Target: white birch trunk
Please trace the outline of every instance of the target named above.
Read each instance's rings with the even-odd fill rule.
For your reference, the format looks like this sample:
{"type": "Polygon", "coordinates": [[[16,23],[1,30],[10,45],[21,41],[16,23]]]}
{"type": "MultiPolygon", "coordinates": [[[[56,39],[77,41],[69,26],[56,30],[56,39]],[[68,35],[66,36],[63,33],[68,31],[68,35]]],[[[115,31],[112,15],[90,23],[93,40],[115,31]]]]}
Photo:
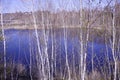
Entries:
{"type": "Polygon", "coordinates": [[[44,16],[42,12],[42,22],[43,32],[43,36],[44,40],[43,38],[45,46],[44,47],[45,56],[47,64],[46,63],[47,71],[48,77],[47,75],[48,79],[50,79],[50,65],[49,60],[48,53],[47,49],[48,50],[47,46],[48,38],[48,33],[46,33],[45,29],[44,20],[45,20],[43,16],[44,16]]]}
{"type": "MultiPolygon", "coordinates": [[[[112,32],[113,36],[112,45],[112,51],[113,59],[115,64],[114,65],[114,80],[117,80],[117,61],[115,53],[115,46],[116,38],[116,34],[115,21],[115,8],[113,11],[113,15],[112,26],[113,24],[112,29],[113,27],[112,32]]],[[[116,0],[115,1],[115,6],[116,4],[116,0]]]]}
{"type": "Polygon", "coordinates": [[[1,19],[2,31],[3,43],[4,53],[3,51],[4,57],[4,79],[6,80],[7,79],[6,66],[6,42],[4,29],[3,16],[3,11],[2,0],[0,5],[2,6],[0,6],[1,8],[0,7],[1,13],[1,19]]]}
{"type": "Polygon", "coordinates": [[[34,26],[36,39],[37,41],[37,46],[39,56],[38,54],[39,58],[40,56],[40,61],[41,61],[40,63],[38,58],[37,60],[39,61],[37,61],[39,69],[39,72],[42,72],[40,73],[42,77],[41,78],[42,80],[46,80],[45,72],[44,67],[44,63],[43,56],[41,52],[40,45],[39,38],[38,34],[39,36],[38,32],[37,28],[38,29],[37,23],[36,25],[37,22],[36,21],[35,15],[34,11],[35,13],[34,8],[35,4],[34,6],[34,1],[32,0],[32,14],[34,26]]]}
{"type": "Polygon", "coordinates": [[[81,80],[84,80],[85,75],[84,68],[85,70],[84,63],[84,48],[83,35],[82,27],[83,25],[83,20],[82,22],[83,18],[83,13],[82,8],[83,10],[82,1],[83,0],[80,0],[80,74],[81,80]]]}
{"type": "Polygon", "coordinates": [[[64,16],[62,14],[62,18],[64,33],[63,31],[64,35],[64,41],[65,53],[65,57],[66,65],[68,76],[65,77],[69,77],[66,79],[71,80],[71,74],[69,65],[68,58],[67,43],[67,31],[64,19],[64,16]]]}

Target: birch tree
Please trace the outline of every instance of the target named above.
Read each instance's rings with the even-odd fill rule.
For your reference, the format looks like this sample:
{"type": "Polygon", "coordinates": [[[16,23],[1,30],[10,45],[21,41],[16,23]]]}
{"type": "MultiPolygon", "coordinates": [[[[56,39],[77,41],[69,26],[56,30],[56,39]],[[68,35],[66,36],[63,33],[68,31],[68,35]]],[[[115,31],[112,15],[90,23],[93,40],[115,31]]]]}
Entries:
{"type": "Polygon", "coordinates": [[[4,28],[3,15],[3,4],[2,0],[0,2],[0,10],[1,14],[0,12],[1,17],[1,21],[2,31],[3,40],[3,44],[4,52],[3,51],[4,57],[4,79],[6,80],[7,79],[6,68],[6,44],[5,35],[4,28]]]}
{"type": "Polygon", "coordinates": [[[38,37],[39,33],[38,35],[38,28],[35,15],[35,4],[33,0],[31,1],[32,3],[32,8],[31,6],[32,13],[33,21],[35,32],[37,44],[38,53],[37,58],[37,63],[39,71],[39,74],[41,74],[41,78],[39,79],[46,80],[45,72],[44,67],[44,62],[43,57],[40,47],[39,35],[38,37]],[[40,59],[39,60],[39,58],[40,58],[40,59]],[[40,66],[41,66],[41,67],[40,68],[40,66]]]}
{"type": "MultiPolygon", "coordinates": [[[[118,65],[117,61],[117,57],[116,53],[115,49],[116,51],[115,45],[116,47],[115,43],[116,45],[116,33],[115,20],[115,8],[113,9],[113,13],[112,26],[112,37],[113,35],[112,44],[112,54],[114,62],[114,80],[117,80],[117,63],[118,65]]],[[[114,3],[114,5],[116,5],[116,1],[118,0],[115,0],[114,3]]]]}

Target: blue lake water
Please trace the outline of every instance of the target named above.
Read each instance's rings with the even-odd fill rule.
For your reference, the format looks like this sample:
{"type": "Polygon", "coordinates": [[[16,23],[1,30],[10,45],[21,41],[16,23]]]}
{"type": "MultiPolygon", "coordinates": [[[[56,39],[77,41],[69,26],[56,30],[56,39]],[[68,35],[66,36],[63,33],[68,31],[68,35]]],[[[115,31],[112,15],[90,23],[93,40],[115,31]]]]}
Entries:
{"type": "MultiPolygon", "coordinates": [[[[37,54],[36,43],[36,39],[34,30],[17,30],[11,29],[9,30],[5,30],[6,43],[6,47],[7,59],[8,61],[15,60],[13,61],[25,64],[29,64],[30,50],[30,44],[32,47],[31,46],[32,50],[32,56],[36,55],[37,54]]],[[[75,56],[75,61],[77,67],[79,59],[80,46],[79,37],[77,36],[72,36],[68,30],[67,45],[68,55],[69,63],[71,63],[73,58],[73,53],[75,56]]],[[[57,60],[56,62],[58,66],[59,64],[60,66],[59,61],[61,56],[63,62],[65,62],[65,52],[64,43],[63,30],[57,30],[59,31],[55,31],[55,35],[56,34],[54,38],[54,45],[56,48],[55,47],[55,51],[57,54],[56,56],[57,60]]],[[[97,58],[94,58],[95,65],[103,65],[105,61],[104,60],[107,52],[106,51],[106,47],[104,43],[100,43],[95,41],[93,44],[94,48],[93,46],[94,56],[97,58]]],[[[92,46],[92,42],[90,42],[88,43],[87,56],[87,65],[90,69],[91,67],[91,60],[92,46]]],[[[52,42],[51,37],[48,37],[48,43],[47,48],[48,46],[48,53],[50,57],[52,47],[50,46],[52,46],[52,42]]],[[[39,38],[42,39],[43,37],[41,36],[42,32],[41,30],[37,31],[39,32],[39,38]]],[[[1,49],[0,47],[1,51],[0,49],[1,54],[3,53],[3,49],[2,44],[1,42],[1,49]]],[[[110,59],[111,52],[110,48],[108,48],[109,57],[110,59]]],[[[40,45],[42,45],[42,42],[40,42],[40,45]]]]}

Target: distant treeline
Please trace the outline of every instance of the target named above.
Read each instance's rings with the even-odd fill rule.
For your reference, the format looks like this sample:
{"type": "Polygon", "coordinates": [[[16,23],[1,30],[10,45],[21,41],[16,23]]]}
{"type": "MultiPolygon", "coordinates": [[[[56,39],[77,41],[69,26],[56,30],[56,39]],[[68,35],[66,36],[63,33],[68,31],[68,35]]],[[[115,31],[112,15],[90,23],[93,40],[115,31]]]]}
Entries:
{"type": "MultiPolygon", "coordinates": [[[[41,27],[43,23],[46,27],[52,26],[53,27],[62,27],[64,23],[65,26],[72,27],[77,27],[81,24],[80,19],[80,13],[81,15],[80,11],[68,11],[64,10],[55,12],[47,11],[47,10],[45,11],[37,11],[33,13],[33,12],[23,12],[9,13],[5,13],[3,14],[4,22],[3,20],[5,26],[6,25],[30,25],[34,24],[33,18],[33,14],[35,15],[37,25],[39,25],[41,27]]],[[[84,28],[85,27],[89,24],[91,28],[93,26],[96,27],[110,27],[112,26],[113,12],[113,8],[115,8],[115,24],[116,26],[120,26],[120,4],[118,4],[114,7],[112,7],[108,6],[103,9],[97,9],[99,8],[93,9],[85,9],[84,7],[83,12],[83,14],[82,19],[84,23],[82,23],[84,28]]]]}

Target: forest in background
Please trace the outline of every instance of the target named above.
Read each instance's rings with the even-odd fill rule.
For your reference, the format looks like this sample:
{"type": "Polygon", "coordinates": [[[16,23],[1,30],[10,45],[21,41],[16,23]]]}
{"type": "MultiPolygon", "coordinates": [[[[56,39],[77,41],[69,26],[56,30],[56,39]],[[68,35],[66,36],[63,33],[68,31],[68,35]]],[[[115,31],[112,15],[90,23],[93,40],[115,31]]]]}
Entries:
{"type": "MultiPolygon", "coordinates": [[[[115,6],[110,6],[110,3],[109,3],[103,8],[99,7],[99,6],[94,9],[90,8],[83,8],[82,11],[82,15],[83,13],[82,18],[84,23],[83,27],[85,27],[89,24],[91,28],[95,28],[94,27],[99,29],[103,28],[107,28],[111,29],[112,25],[113,13],[114,12],[113,9],[115,9],[115,25],[119,30],[120,22],[120,4],[118,3],[117,2],[115,6]]],[[[63,10],[59,10],[59,9],[55,12],[53,12],[49,10],[39,11],[39,10],[34,12],[36,20],[36,24],[37,24],[39,29],[43,28],[42,27],[42,14],[44,14],[44,21],[43,21],[45,26],[51,27],[52,26],[54,28],[62,28],[63,26],[62,19],[61,15],[62,16],[64,17],[65,25],[69,28],[78,28],[80,24],[80,17],[81,13],[79,9],[78,11],[74,10],[68,11],[64,9],[63,10]]],[[[4,13],[3,15],[3,19],[4,21],[3,22],[5,27],[3,28],[8,29],[6,28],[11,29],[13,28],[18,29],[34,29],[34,24],[32,14],[32,12],[17,12],[15,13],[4,13]]],[[[90,3],[88,7],[92,6],[90,5],[90,3]]]]}

